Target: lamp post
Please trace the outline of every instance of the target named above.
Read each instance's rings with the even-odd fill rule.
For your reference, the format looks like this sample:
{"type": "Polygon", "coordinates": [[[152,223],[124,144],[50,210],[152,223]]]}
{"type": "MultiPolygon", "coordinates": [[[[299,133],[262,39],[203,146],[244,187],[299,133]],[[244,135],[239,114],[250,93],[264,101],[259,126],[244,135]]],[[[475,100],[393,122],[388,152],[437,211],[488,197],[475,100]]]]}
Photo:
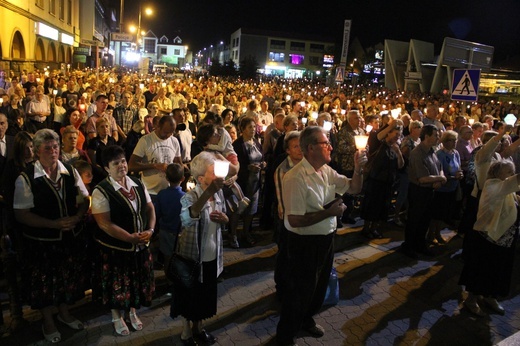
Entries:
{"type": "MultiPolygon", "coordinates": [[[[140,39],[142,39],[141,27],[142,13],[142,6],[140,1],[139,3],[139,8],[138,21],[138,25],[136,37],[137,39],[136,48],[137,52],[141,53],[140,52],[141,50],[140,47],[140,39]]],[[[148,8],[144,8],[146,9],[144,10],[146,15],[150,15],[153,13],[152,9],[148,8]]]]}

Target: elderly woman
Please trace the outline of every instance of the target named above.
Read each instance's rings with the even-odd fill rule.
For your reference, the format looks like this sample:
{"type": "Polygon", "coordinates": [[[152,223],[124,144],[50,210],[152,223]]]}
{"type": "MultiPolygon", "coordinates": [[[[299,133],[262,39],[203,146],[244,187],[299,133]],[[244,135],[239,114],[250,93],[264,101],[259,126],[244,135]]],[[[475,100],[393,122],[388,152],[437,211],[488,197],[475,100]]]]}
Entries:
{"type": "Polygon", "coordinates": [[[109,176],[98,184],[94,190],[92,197],[92,213],[100,229],[94,237],[99,244],[99,254],[98,275],[94,288],[94,296],[99,298],[104,306],[110,308],[115,331],[119,335],[124,336],[129,335],[129,329],[119,310],[125,310],[126,315],[134,330],[142,330],[143,325],[136,312],[141,306],[150,306],[155,289],[153,269],[153,259],[148,247],[155,225],[155,212],[150,196],[142,182],[138,179],[127,175],[128,169],[124,151],[121,147],[113,145],[106,148],[103,152],[103,166],[109,176]]]}
{"type": "Polygon", "coordinates": [[[69,125],[63,128],[62,135],[62,148],[61,152],[60,161],[73,165],[76,161],[81,159],[86,161],[90,163],[91,161],[89,157],[85,151],[77,148],[77,144],[79,132],[81,132],[74,127],[75,126],[69,125]]]}
{"type": "MultiPolygon", "coordinates": [[[[256,124],[254,119],[249,117],[244,117],[240,122],[240,126],[241,135],[233,144],[234,151],[236,152],[240,166],[237,182],[244,194],[250,201],[249,207],[244,211],[243,226],[243,242],[252,247],[256,242],[250,233],[253,216],[257,213],[258,205],[259,193],[261,182],[260,180],[261,170],[265,168],[267,163],[263,160],[262,147],[255,137],[256,124]]],[[[234,228],[238,227],[239,215],[233,214],[231,218],[231,223],[230,227],[234,228]]]]}
{"type": "Polygon", "coordinates": [[[404,160],[401,151],[397,142],[400,138],[402,129],[400,126],[389,126],[390,130],[377,150],[370,155],[366,167],[366,178],[364,186],[365,191],[361,206],[361,216],[365,221],[365,225],[362,232],[364,236],[370,239],[383,237],[378,228],[381,223],[387,220],[391,197],[393,190],[393,185],[396,179],[398,170],[404,166],[404,160]]]}
{"type": "Polygon", "coordinates": [[[228,222],[222,190],[224,182],[222,178],[217,178],[214,173],[215,154],[207,152],[202,152],[194,158],[191,164],[191,172],[197,183],[196,187],[181,198],[182,209],[181,214],[181,220],[184,228],[179,239],[178,253],[188,253],[188,239],[196,238],[196,234],[186,233],[187,232],[200,232],[200,248],[196,247],[195,253],[191,254],[193,259],[200,259],[201,273],[194,287],[188,288],[176,283],[174,287],[174,296],[172,302],[171,317],[174,318],[180,315],[183,317],[183,327],[181,339],[184,345],[197,345],[193,337],[200,341],[210,344],[215,343],[216,339],[202,328],[202,320],[214,316],[217,311],[217,278],[221,273],[223,269],[222,225],[228,222]]]}
{"type": "Polygon", "coordinates": [[[463,177],[460,156],[455,147],[458,135],[455,131],[449,130],[443,133],[440,141],[443,147],[435,153],[441,163],[444,174],[447,180],[445,184],[435,191],[433,202],[434,208],[432,212],[432,220],[430,224],[428,239],[432,242],[436,242],[439,244],[445,244],[445,240],[440,233],[444,223],[449,224],[451,220],[451,216],[455,205],[456,194],[460,184],[460,181],[463,177]]]}
{"type": "Polygon", "coordinates": [[[16,180],[13,206],[16,219],[22,226],[21,230],[24,237],[25,253],[31,256],[25,256],[28,268],[25,276],[30,305],[34,309],[40,309],[43,317],[43,333],[46,340],[57,344],[61,339],[61,333],[57,330],[53,317],[54,306],[58,307],[58,320],[73,329],[83,329],[83,324],[69,313],[68,306],[84,296],[85,286],[85,240],[82,233],[83,217],[88,208],[87,191],[77,171],[70,166],[59,161],[60,144],[58,135],[53,130],[43,129],[36,132],[33,142],[37,161],[28,165],[25,170],[16,180]]]}
{"type": "Polygon", "coordinates": [[[516,192],[520,190],[520,174],[514,175],[515,171],[514,164],[508,160],[498,159],[491,164],[483,187],[478,210],[477,219],[472,230],[465,237],[471,237],[471,242],[465,242],[465,257],[464,266],[458,283],[465,286],[468,296],[463,305],[471,312],[479,316],[485,315],[480,306],[482,304],[496,313],[504,314],[505,310],[497,301],[497,296],[507,296],[509,292],[515,253],[515,245],[518,234],[518,206],[516,192]]]}

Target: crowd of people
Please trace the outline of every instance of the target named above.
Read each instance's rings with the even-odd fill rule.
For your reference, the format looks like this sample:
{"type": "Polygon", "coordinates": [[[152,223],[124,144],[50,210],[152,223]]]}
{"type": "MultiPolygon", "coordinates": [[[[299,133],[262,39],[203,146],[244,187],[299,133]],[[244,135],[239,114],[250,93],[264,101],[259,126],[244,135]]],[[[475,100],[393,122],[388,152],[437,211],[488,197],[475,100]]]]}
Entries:
{"type": "Polygon", "coordinates": [[[200,274],[194,287],[188,289],[174,282],[171,317],[183,317],[183,344],[214,343],[216,339],[203,328],[202,321],[216,314],[218,277],[223,269],[223,250],[257,246],[252,220],[257,214],[262,228],[271,229],[279,248],[274,278],[281,307],[276,344],[290,346],[301,329],[318,338],[326,331],[312,319],[322,305],[332,265],[336,228],[365,222],[361,234],[368,239],[384,238],[384,225],[392,214],[394,224],[404,228],[403,254],[410,257],[433,256],[446,241],[440,231],[449,226],[464,236],[464,268],[459,282],[470,292],[464,306],[479,317],[485,314],[481,304],[499,313],[505,313],[497,298],[508,293],[518,228],[516,191],[520,190],[518,127],[503,123],[507,114],[518,116],[519,106],[511,102],[481,101],[467,105],[449,100],[449,96],[389,90],[379,86],[327,86],[320,81],[271,79],[256,81],[226,80],[211,77],[141,76],[132,73],[77,71],[64,73],[33,71],[17,75],[0,70],[0,97],[0,161],[2,208],[2,264],[8,285],[13,331],[23,327],[22,303],[42,312],[44,338],[55,344],[62,338],[53,318],[57,307],[57,321],[79,331],[85,327],[67,308],[82,297],[87,288],[93,289],[93,300],[111,312],[115,333],[124,336],[144,328],[137,309],[150,305],[155,293],[153,266],[166,265],[174,255],[182,254],[200,262],[200,274]],[[216,163],[227,162],[228,169],[224,176],[217,174],[216,163]]]}

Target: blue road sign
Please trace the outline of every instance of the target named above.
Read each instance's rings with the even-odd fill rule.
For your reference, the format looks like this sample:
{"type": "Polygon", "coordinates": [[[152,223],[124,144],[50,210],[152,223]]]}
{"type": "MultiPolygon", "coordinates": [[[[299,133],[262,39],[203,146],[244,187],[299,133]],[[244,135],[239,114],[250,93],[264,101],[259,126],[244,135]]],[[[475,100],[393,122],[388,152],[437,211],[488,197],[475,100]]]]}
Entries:
{"type": "Polygon", "coordinates": [[[455,69],[453,72],[453,77],[451,95],[451,100],[466,101],[477,101],[478,97],[478,92],[481,69],[455,69]]]}

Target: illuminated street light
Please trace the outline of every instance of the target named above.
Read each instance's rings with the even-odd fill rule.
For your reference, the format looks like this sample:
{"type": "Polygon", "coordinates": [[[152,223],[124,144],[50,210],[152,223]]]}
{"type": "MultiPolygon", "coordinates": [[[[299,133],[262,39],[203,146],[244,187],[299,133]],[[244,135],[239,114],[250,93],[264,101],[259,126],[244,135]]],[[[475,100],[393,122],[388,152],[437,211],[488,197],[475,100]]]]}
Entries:
{"type": "MultiPolygon", "coordinates": [[[[137,47],[137,52],[140,52],[141,51],[140,46],[140,42],[139,35],[141,35],[141,40],[144,33],[144,31],[141,31],[141,27],[142,13],[143,10],[141,6],[141,1],[139,4],[139,8],[138,25],[136,39],[137,37],[137,42],[136,49],[137,47]]],[[[150,16],[153,12],[151,8],[145,8],[144,11],[147,16],[150,16]]]]}

